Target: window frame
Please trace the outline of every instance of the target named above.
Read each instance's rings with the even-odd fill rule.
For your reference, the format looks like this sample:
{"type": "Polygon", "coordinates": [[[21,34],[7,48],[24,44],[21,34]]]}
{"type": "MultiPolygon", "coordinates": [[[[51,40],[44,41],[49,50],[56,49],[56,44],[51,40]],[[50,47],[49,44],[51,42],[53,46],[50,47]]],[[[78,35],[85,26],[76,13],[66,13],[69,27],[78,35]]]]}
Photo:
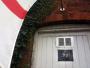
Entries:
{"type": "Polygon", "coordinates": [[[66,37],[62,36],[64,37],[56,37],[56,47],[60,48],[63,47],[61,48],[72,47],[73,45],[73,37],[69,36],[64,36],[66,37]],[[64,44],[65,45],[61,46],[59,44],[59,38],[64,38],[64,44]],[[66,41],[65,40],[67,38],[71,38],[71,45],[66,45],[66,41]]]}
{"type": "Polygon", "coordinates": [[[58,60],[57,60],[58,62],[73,62],[74,60],[73,50],[72,49],[69,49],[69,50],[58,50],[58,60]],[[61,57],[62,55],[59,55],[60,54],[60,51],[62,51],[62,53],[61,54],[63,53],[63,51],[67,51],[67,53],[69,53],[71,56],[68,57],[68,59],[65,58],[63,57],[61,57]],[[59,57],[60,56],[60,57],[59,57]]]}

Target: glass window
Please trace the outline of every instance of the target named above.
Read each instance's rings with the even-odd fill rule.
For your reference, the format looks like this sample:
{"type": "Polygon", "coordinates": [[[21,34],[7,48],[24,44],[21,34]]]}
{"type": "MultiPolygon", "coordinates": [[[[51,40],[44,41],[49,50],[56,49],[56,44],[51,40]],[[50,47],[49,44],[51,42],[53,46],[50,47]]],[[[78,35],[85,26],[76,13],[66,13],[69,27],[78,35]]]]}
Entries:
{"type": "Polygon", "coordinates": [[[72,37],[57,37],[56,39],[56,43],[58,44],[55,44],[59,47],[62,46],[60,47],[64,46],[62,47],[72,46],[72,40],[73,42],[72,37]]]}
{"type": "Polygon", "coordinates": [[[59,38],[59,46],[64,46],[64,38],[59,38]]]}
{"type": "Polygon", "coordinates": [[[73,61],[73,54],[72,50],[58,50],[58,61],[73,61]]]}
{"type": "Polygon", "coordinates": [[[71,38],[65,38],[66,46],[71,46],[71,38]]]}

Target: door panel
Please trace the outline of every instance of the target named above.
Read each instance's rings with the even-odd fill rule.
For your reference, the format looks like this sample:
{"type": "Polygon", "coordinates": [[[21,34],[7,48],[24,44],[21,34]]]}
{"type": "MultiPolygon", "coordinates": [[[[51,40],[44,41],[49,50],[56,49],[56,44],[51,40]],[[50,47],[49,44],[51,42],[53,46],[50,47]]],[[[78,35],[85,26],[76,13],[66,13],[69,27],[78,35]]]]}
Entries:
{"type": "Polygon", "coordinates": [[[83,36],[83,41],[85,53],[86,62],[87,66],[87,68],[90,68],[90,49],[88,36],[83,36]]]}
{"type": "Polygon", "coordinates": [[[90,56],[90,34],[89,32],[85,33],[86,32],[79,33],[75,32],[77,33],[62,33],[62,35],[58,34],[41,34],[37,35],[37,38],[36,36],[37,40],[35,42],[33,52],[33,58],[34,56],[32,64],[32,68],[90,68],[90,63],[89,65],[90,61],[90,58],[89,60],[90,56]],[[69,48],[71,49],[69,49],[68,45],[66,49],[66,46],[65,49],[63,47],[63,49],[59,47],[57,47],[56,42],[56,37],[73,37],[73,42],[72,47],[69,48]],[[72,50],[73,52],[73,61],[58,61],[58,50],[68,50],[72,50]]]}
{"type": "Polygon", "coordinates": [[[79,63],[79,59],[78,61],[79,57],[78,54],[79,56],[78,50],[78,46],[76,45],[78,45],[77,41],[77,37],[73,36],[74,40],[73,47],[73,51],[74,61],[72,65],[74,66],[71,68],[80,68],[79,63]]]}
{"type": "Polygon", "coordinates": [[[80,68],[87,68],[86,59],[85,55],[85,51],[84,47],[83,38],[82,37],[84,36],[77,36],[77,45],[78,49],[77,47],[78,51],[79,55],[78,53],[79,58],[79,60],[78,58],[79,62],[80,68]]]}

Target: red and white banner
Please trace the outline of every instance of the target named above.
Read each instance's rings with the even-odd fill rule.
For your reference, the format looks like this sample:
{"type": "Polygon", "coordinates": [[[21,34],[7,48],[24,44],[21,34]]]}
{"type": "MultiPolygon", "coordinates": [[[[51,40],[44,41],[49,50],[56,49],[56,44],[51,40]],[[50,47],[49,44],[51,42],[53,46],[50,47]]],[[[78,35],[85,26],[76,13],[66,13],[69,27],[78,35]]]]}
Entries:
{"type": "Polygon", "coordinates": [[[20,29],[22,25],[22,23],[27,12],[30,8],[36,1],[37,0],[0,0],[0,68],[10,68],[11,59],[13,54],[13,52],[15,45],[16,40],[20,29]]]}

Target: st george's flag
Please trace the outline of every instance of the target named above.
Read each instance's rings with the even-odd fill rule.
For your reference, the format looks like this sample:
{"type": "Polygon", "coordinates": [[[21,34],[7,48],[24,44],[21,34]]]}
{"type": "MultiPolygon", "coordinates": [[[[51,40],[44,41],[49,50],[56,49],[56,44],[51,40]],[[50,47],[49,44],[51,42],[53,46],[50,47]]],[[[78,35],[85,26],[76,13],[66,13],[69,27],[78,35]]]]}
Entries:
{"type": "Polygon", "coordinates": [[[0,0],[0,68],[10,68],[11,61],[15,45],[16,40],[21,27],[26,14],[28,11],[36,1],[37,0],[0,0]]]}

